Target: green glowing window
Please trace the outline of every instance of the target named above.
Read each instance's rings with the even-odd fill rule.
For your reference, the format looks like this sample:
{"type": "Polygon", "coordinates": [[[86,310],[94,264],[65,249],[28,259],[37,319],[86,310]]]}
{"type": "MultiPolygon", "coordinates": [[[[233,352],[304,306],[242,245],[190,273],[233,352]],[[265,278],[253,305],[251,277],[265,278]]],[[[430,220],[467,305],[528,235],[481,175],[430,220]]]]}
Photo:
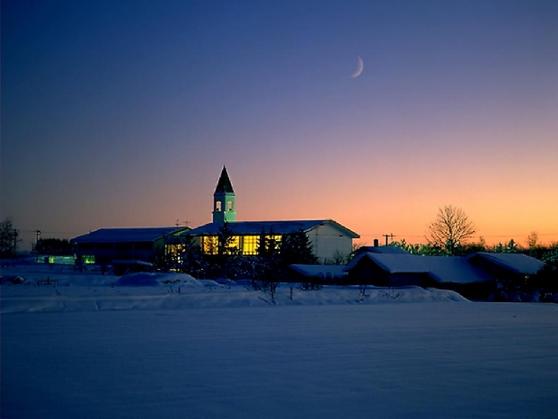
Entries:
{"type": "Polygon", "coordinates": [[[86,264],[95,264],[95,256],[93,255],[83,255],[82,258],[83,263],[86,264]]]}

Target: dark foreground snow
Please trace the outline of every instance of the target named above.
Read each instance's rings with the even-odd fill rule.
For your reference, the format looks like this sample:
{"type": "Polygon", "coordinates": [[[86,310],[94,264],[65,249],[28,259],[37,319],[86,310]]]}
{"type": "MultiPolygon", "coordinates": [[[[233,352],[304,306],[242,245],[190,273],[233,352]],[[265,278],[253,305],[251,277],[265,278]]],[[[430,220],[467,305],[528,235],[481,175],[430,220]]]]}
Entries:
{"type": "Polygon", "coordinates": [[[549,418],[558,416],[558,305],[475,303],[438,303],[424,302],[403,304],[274,306],[147,310],[2,313],[1,318],[1,418],[253,418],[372,417],[451,418],[492,417],[549,418]]]}

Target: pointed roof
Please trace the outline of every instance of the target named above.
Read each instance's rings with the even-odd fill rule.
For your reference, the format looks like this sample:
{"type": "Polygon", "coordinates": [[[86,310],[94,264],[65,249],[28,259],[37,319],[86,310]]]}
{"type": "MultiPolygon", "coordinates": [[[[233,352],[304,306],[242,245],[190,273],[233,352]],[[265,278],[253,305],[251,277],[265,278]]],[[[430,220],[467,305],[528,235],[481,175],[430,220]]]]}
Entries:
{"type": "Polygon", "coordinates": [[[223,168],[215,190],[215,193],[234,193],[234,191],[225,166],[223,166],[223,168]]]}

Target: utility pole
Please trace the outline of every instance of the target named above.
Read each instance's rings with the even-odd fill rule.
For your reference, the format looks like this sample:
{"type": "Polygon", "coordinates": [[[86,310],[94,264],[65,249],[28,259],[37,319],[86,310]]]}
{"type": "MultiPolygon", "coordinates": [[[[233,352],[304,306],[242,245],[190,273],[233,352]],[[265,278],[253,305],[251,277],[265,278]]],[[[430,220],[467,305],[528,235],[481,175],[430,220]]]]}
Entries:
{"type": "MultiPolygon", "coordinates": [[[[40,239],[41,235],[41,231],[38,229],[33,231],[35,234],[35,240],[34,249],[36,249],[38,242],[40,239]]],[[[33,249],[33,246],[32,247],[33,249]]]]}
{"type": "Polygon", "coordinates": [[[385,234],[381,235],[385,238],[385,246],[388,246],[389,244],[389,240],[390,238],[393,242],[393,238],[395,237],[393,233],[389,233],[391,234],[385,234]]]}

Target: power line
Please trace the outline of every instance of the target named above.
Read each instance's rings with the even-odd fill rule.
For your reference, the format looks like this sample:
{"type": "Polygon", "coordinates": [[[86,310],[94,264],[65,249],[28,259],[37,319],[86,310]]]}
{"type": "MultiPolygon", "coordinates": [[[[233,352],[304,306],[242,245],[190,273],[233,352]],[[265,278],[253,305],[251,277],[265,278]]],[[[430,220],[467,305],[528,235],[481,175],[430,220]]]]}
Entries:
{"type": "MultiPolygon", "coordinates": [[[[515,237],[521,236],[526,234],[530,234],[530,232],[523,232],[519,233],[515,233],[497,234],[479,234],[474,236],[491,237],[510,237],[517,236],[515,237]]],[[[362,233],[362,232],[358,234],[361,236],[370,236],[385,237],[386,234],[382,233],[374,233],[366,232],[362,233]]],[[[399,234],[393,237],[423,237],[427,234],[399,234]]],[[[540,233],[534,229],[538,236],[558,236],[558,232],[552,232],[540,233]]]]}
{"type": "Polygon", "coordinates": [[[389,233],[391,234],[382,234],[382,235],[385,239],[385,245],[388,246],[389,244],[389,240],[390,238],[392,242],[394,237],[395,237],[393,233],[389,233]]]}
{"type": "Polygon", "coordinates": [[[50,234],[59,234],[72,235],[81,234],[84,232],[80,231],[81,232],[73,231],[52,231],[33,229],[16,229],[20,232],[25,233],[35,233],[36,235],[37,231],[39,231],[39,235],[50,234]]]}

